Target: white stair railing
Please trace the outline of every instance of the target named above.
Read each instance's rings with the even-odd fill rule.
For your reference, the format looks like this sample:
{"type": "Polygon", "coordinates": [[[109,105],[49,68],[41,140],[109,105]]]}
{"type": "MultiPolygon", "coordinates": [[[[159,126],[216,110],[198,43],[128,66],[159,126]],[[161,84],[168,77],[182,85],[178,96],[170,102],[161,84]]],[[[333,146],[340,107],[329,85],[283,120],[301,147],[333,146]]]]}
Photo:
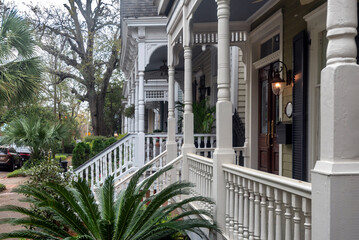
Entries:
{"type": "Polygon", "coordinates": [[[136,135],[129,134],[120,140],[116,142],[93,157],[77,168],[74,172],[77,176],[84,179],[93,187],[102,183],[103,183],[107,176],[113,175],[117,178],[133,170],[133,168],[138,167],[134,165],[135,151],[135,147],[136,135]]]}

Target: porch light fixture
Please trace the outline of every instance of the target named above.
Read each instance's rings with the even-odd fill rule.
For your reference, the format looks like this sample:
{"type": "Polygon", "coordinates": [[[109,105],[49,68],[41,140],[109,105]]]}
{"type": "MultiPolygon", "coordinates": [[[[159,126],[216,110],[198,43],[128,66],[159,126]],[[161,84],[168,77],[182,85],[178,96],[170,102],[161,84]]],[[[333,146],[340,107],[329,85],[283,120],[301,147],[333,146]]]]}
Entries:
{"type": "Polygon", "coordinates": [[[274,62],[270,65],[269,75],[268,73],[269,82],[271,83],[273,94],[279,96],[283,91],[285,86],[290,85],[292,80],[291,75],[291,70],[288,70],[288,69],[285,63],[279,60],[278,60],[274,62]],[[280,75],[283,71],[283,75],[286,75],[286,79],[283,78],[282,79],[280,75]]]}

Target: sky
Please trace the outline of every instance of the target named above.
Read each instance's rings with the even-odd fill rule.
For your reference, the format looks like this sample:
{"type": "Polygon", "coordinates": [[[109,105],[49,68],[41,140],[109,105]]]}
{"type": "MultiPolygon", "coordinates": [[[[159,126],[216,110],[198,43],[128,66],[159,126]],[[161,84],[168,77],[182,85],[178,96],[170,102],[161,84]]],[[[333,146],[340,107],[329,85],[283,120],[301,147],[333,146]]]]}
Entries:
{"type": "Polygon", "coordinates": [[[5,0],[5,4],[7,2],[14,2],[16,6],[19,11],[24,11],[27,9],[26,4],[32,3],[37,5],[41,5],[52,6],[50,5],[58,6],[62,6],[65,2],[66,4],[67,0],[5,0]]]}

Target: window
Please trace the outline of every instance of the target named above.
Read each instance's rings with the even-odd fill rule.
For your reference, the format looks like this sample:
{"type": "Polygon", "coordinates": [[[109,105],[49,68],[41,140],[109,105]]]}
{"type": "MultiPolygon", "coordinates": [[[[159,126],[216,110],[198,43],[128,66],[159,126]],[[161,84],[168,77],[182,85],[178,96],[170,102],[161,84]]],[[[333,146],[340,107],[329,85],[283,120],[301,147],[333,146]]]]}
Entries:
{"type": "Polygon", "coordinates": [[[262,59],[263,58],[279,50],[280,46],[280,37],[278,33],[277,35],[276,35],[268,40],[262,44],[261,44],[260,48],[261,54],[260,54],[262,59]]]}

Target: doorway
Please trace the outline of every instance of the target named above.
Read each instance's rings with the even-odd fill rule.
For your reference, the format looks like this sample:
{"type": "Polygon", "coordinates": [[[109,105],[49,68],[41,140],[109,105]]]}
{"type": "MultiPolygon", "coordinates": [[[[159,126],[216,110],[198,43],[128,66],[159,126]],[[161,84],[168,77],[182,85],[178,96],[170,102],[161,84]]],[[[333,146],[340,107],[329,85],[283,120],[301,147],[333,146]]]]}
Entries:
{"type": "Polygon", "coordinates": [[[259,151],[258,158],[258,169],[266,172],[275,174],[279,174],[279,144],[277,143],[276,132],[276,126],[280,119],[279,112],[279,96],[274,95],[271,88],[271,84],[269,82],[268,75],[270,68],[271,64],[259,69],[259,128],[258,147],[259,151]]]}

